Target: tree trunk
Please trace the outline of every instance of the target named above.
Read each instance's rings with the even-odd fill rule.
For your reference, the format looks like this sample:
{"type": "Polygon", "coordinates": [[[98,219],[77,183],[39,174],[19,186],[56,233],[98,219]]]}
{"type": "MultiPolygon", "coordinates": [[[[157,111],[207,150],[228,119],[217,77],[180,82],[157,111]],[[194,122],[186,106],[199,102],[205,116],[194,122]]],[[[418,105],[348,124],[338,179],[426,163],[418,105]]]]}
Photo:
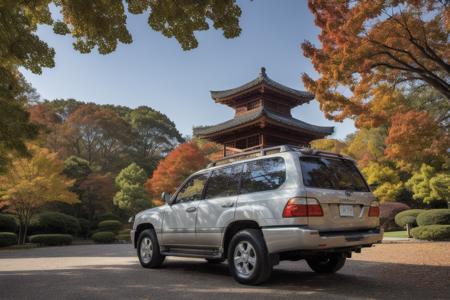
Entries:
{"type": "Polygon", "coordinates": [[[20,246],[22,240],[23,226],[21,222],[19,222],[19,234],[17,242],[20,246]]]}

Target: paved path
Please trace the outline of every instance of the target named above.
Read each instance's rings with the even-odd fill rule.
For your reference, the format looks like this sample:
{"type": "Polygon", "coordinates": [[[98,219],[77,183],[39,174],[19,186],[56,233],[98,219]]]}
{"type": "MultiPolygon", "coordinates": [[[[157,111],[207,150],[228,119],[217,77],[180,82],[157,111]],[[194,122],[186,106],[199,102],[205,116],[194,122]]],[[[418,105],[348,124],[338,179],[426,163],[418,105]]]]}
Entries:
{"type": "Polygon", "coordinates": [[[0,299],[178,299],[300,299],[306,296],[315,299],[450,299],[450,261],[444,253],[450,253],[450,243],[425,243],[421,244],[378,245],[354,256],[338,274],[328,276],[312,273],[304,262],[282,262],[275,270],[270,281],[261,286],[246,286],[238,284],[229,276],[226,264],[211,265],[200,259],[169,258],[161,269],[151,270],[141,268],[135,256],[134,250],[128,245],[90,245],[42,248],[23,250],[0,250],[0,299]]]}

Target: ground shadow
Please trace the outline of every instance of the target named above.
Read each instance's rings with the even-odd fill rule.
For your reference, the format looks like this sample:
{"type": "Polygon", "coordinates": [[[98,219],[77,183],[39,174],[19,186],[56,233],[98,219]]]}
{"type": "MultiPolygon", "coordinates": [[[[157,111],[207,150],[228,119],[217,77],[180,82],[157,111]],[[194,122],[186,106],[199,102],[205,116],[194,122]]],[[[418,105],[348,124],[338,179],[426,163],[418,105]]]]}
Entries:
{"type": "Polygon", "coordinates": [[[275,269],[270,280],[262,286],[245,286],[237,283],[229,276],[227,264],[212,265],[200,260],[188,260],[168,259],[161,269],[143,269],[137,264],[127,265],[83,266],[60,270],[40,271],[0,272],[0,299],[20,299],[24,298],[43,299],[120,299],[129,298],[168,299],[254,299],[287,299],[307,296],[313,299],[367,298],[378,299],[447,299],[450,294],[450,267],[413,265],[351,261],[337,274],[331,276],[312,273],[303,262],[284,262],[275,269]]]}

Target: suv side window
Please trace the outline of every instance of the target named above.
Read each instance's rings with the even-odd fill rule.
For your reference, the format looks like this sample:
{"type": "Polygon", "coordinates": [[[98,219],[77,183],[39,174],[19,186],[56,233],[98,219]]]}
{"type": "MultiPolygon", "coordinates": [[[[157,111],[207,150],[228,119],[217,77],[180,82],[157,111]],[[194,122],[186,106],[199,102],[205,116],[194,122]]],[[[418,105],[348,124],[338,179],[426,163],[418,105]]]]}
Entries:
{"type": "Polygon", "coordinates": [[[250,193],[262,191],[272,190],[277,188],[282,185],[285,181],[286,177],[286,172],[284,159],[280,157],[272,158],[264,159],[253,161],[246,163],[246,169],[242,176],[242,180],[241,193],[250,193]]]}
{"type": "Polygon", "coordinates": [[[205,194],[205,199],[217,198],[218,197],[225,197],[234,195],[238,194],[240,177],[243,166],[243,164],[239,164],[237,165],[229,166],[214,170],[213,171],[208,181],[205,194]]]}
{"type": "Polygon", "coordinates": [[[206,174],[200,174],[191,178],[182,188],[177,195],[176,200],[175,202],[178,203],[187,202],[196,200],[200,200],[202,197],[203,191],[208,175],[206,174]]]}

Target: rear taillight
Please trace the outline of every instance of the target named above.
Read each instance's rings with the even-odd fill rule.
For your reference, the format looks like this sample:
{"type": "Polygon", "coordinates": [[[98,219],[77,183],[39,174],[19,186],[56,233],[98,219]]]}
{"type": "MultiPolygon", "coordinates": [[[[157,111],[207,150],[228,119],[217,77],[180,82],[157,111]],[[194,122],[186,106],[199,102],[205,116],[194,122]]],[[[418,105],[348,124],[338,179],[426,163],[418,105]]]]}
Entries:
{"type": "Polygon", "coordinates": [[[380,213],[380,210],[378,202],[373,202],[369,208],[368,216],[371,217],[379,217],[380,213]]]}
{"type": "Polygon", "coordinates": [[[312,198],[297,197],[289,200],[286,205],[283,212],[283,218],[296,217],[310,217],[323,216],[323,212],[321,207],[319,203],[316,199],[312,198]]]}

